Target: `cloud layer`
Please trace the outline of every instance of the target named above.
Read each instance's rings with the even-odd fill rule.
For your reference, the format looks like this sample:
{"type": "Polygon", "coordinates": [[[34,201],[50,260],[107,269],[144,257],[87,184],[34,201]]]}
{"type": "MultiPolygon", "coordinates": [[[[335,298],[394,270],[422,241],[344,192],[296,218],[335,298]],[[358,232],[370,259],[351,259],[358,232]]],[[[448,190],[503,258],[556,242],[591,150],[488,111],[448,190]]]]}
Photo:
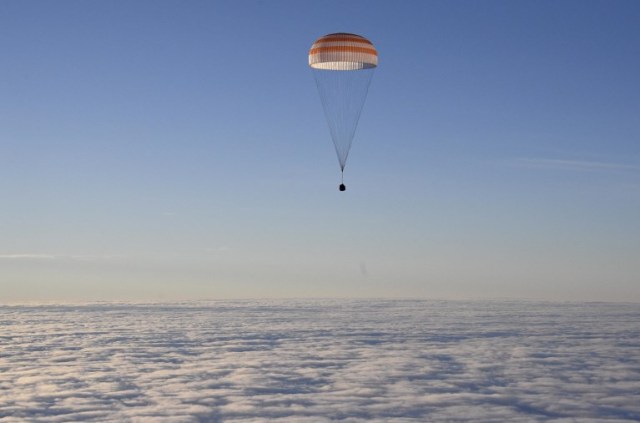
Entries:
{"type": "Polygon", "coordinates": [[[571,303],[332,300],[290,300],[286,301],[230,301],[170,304],[98,304],[78,306],[0,306],[0,422],[37,421],[169,421],[173,422],[224,421],[254,422],[267,420],[305,422],[416,421],[542,421],[565,422],[578,420],[640,421],[640,324],[640,304],[571,303]]]}

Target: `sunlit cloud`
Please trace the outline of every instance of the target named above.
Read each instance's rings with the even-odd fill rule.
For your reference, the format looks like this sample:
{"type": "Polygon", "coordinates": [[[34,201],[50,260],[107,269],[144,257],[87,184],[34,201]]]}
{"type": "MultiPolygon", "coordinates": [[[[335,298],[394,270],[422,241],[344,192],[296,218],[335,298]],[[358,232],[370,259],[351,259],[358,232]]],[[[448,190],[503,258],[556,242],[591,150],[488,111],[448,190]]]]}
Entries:
{"type": "Polygon", "coordinates": [[[23,253],[18,253],[16,254],[0,254],[0,260],[49,260],[56,259],[58,256],[51,254],[45,254],[23,253]]]}
{"type": "Polygon", "coordinates": [[[122,257],[118,255],[106,255],[84,254],[54,254],[32,253],[12,253],[10,254],[0,254],[0,260],[67,260],[90,261],[95,261],[110,260],[122,257]]]}
{"type": "Polygon", "coordinates": [[[544,158],[519,158],[512,161],[512,165],[521,167],[547,169],[588,172],[599,171],[640,171],[640,166],[636,165],[619,163],[594,161],[580,160],[552,159],[544,158]]]}
{"type": "Polygon", "coordinates": [[[327,300],[265,301],[260,300],[151,304],[113,304],[25,306],[0,306],[0,421],[228,421],[249,422],[278,420],[294,422],[343,421],[626,421],[640,420],[640,407],[636,394],[640,388],[639,328],[640,304],[583,304],[519,302],[472,302],[373,300],[327,300]]]}

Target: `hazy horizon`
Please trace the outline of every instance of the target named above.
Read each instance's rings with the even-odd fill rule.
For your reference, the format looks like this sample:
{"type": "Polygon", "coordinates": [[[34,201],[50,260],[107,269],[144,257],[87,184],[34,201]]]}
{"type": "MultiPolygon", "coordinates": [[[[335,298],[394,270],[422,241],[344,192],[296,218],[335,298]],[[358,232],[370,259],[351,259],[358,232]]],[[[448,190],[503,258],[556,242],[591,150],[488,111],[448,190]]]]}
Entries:
{"type": "Polygon", "coordinates": [[[457,298],[435,297],[430,298],[424,297],[386,297],[364,296],[360,297],[348,296],[341,297],[337,296],[316,297],[244,297],[212,298],[170,298],[132,298],[57,300],[53,299],[39,300],[35,299],[6,301],[0,302],[0,306],[10,307],[33,306],[63,306],[122,305],[151,305],[213,305],[226,302],[247,303],[258,301],[326,301],[405,301],[440,302],[461,303],[508,303],[517,302],[521,303],[558,305],[563,304],[575,305],[582,304],[638,305],[640,302],[632,300],[608,300],[552,299],[525,297],[461,297],[457,298]]]}

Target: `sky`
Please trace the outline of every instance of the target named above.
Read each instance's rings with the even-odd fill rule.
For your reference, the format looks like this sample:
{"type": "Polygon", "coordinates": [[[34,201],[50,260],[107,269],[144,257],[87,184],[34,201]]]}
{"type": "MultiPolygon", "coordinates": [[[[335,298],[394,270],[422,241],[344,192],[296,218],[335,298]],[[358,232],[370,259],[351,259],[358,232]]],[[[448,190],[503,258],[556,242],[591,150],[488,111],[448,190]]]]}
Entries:
{"type": "Polygon", "coordinates": [[[640,4],[636,1],[152,1],[5,1],[0,1],[0,285],[0,302],[323,297],[517,298],[560,300],[640,301],[640,4]],[[309,47],[318,37],[335,31],[362,34],[374,43],[380,56],[345,171],[346,192],[339,192],[340,171],[307,57],[309,47]]]}

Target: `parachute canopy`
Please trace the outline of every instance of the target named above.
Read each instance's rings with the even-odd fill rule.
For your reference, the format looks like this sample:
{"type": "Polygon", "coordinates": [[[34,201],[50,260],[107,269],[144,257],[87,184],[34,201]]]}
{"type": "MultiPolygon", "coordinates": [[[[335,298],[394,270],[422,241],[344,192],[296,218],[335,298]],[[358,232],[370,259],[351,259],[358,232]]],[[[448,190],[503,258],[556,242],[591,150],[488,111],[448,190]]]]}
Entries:
{"type": "Polygon", "coordinates": [[[377,67],[378,62],[377,51],[371,42],[365,38],[356,34],[344,33],[334,33],[319,38],[312,46],[309,52],[309,64],[312,68],[317,69],[343,71],[368,69],[377,67]]]}
{"type": "Polygon", "coordinates": [[[356,129],[365,100],[373,73],[378,64],[378,57],[376,49],[369,40],[359,35],[348,33],[334,33],[321,37],[313,43],[308,55],[309,65],[313,71],[325,114],[342,173],[344,170],[356,129]]]}

